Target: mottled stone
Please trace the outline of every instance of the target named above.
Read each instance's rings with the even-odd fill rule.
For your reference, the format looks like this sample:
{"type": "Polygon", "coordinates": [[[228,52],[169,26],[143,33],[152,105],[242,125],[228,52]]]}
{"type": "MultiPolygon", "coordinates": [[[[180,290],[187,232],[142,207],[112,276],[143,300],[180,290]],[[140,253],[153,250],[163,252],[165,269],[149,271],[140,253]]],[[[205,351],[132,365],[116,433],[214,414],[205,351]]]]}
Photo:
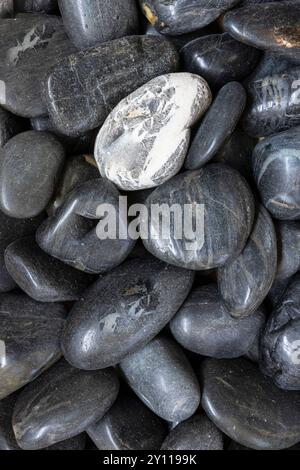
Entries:
{"type": "Polygon", "coordinates": [[[300,394],[296,392],[287,392],[279,389],[263,376],[255,364],[245,359],[240,358],[232,360],[226,360],[206,359],[202,364],[201,370],[202,380],[202,406],[212,421],[226,434],[237,442],[245,446],[259,450],[273,450],[287,448],[299,442],[300,436],[300,394]]]}
{"type": "Polygon", "coordinates": [[[225,305],[232,316],[239,318],[248,316],[255,312],[265,299],[273,283],[276,274],[277,266],[277,242],[275,230],[273,222],[269,214],[261,204],[257,209],[256,219],[247,243],[241,254],[231,262],[220,268],[218,272],[218,280],[220,293],[225,305]]]}
{"type": "Polygon", "coordinates": [[[154,414],[132,393],[126,390],[122,390],[115,403],[106,415],[98,422],[87,429],[88,434],[96,445],[99,450],[121,450],[125,451],[132,450],[154,450],[159,449],[166,435],[166,425],[154,414]]]}
{"type": "Polygon", "coordinates": [[[187,73],[176,73],[155,78],[120,102],[109,116],[100,130],[95,145],[95,157],[102,176],[112,181],[120,188],[124,190],[133,190],[150,188],[160,185],[178,173],[183,164],[188,149],[190,138],[190,128],[207,110],[211,101],[211,93],[207,84],[201,77],[187,73]]]}
{"type": "Polygon", "coordinates": [[[129,94],[156,76],[175,71],[178,66],[178,55],[174,47],[170,42],[163,38],[151,36],[130,36],[125,38],[117,39],[101,45],[96,48],[74,54],[62,61],[55,67],[51,69],[45,82],[45,98],[50,116],[56,128],[65,135],[78,136],[87,131],[101,126],[114,107],[129,94]]]}
{"type": "Polygon", "coordinates": [[[218,292],[217,285],[211,284],[195,288],[171,321],[170,326],[171,331],[175,339],[179,343],[186,349],[201,355],[218,358],[233,358],[241,356],[248,352],[255,340],[255,338],[259,336],[265,321],[264,315],[260,310],[250,317],[241,319],[232,318],[226,309],[218,292]]]}
{"type": "Polygon", "coordinates": [[[0,400],[4,398],[34,379],[46,369],[59,359],[61,355],[60,338],[65,319],[65,310],[63,304],[50,304],[46,305],[35,301],[23,294],[16,293],[0,294],[0,400]]]}
{"type": "Polygon", "coordinates": [[[154,25],[157,30],[164,34],[171,35],[179,35],[185,33],[194,31],[203,27],[211,23],[234,5],[240,0],[211,0],[208,2],[204,0],[139,0],[140,5],[149,22],[154,25]]]}
{"type": "Polygon", "coordinates": [[[35,241],[34,237],[20,239],[12,243],[5,251],[5,263],[8,271],[12,278],[21,289],[31,297],[36,300],[42,302],[55,302],[72,301],[77,300],[88,285],[94,280],[94,276],[89,275],[71,267],[60,261],[52,257],[39,248],[35,241]]]}
{"type": "MultiPolygon", "coordinates": [[[[237,256],[242,250],[250,233],[254,216],[254,203],[252,194],[244,179],[234,170],[224,164],[211,164],[193,172],[187,172],[176,176],[155,190],[147,200],[146,206],[150,214],[148,226],[149,238],[143,240],[146,248],[154,255],[166,262],[191,269],[202,270],[217,267],[229,262],[237,256]],[[171,208],[173,204],[179,204],[182,209],[185,203],[190,206],[191,202],[198,205],[197,210],[189,210],[191,217],[187,217],[190,221],[184,232],[180,234],[181,240],[174,230],[174,218],[171,218],[170,230],[166,233],[157,232],[157,224],[152,223],[151,210],[150,204],[166,204],[171,208]],[[197,230],[193,233],[186,233],[187,228],[194,227],[197,223],[197,230]],[[204,209],[204,222],[201,216],[201,208],[204,209]]],[[[141,219],[143,225],[147,225],[143,213],[141,219]]]]}
{"type": "Polygon", "coordinates": [[[1,44],[0,49],[0,104],[9,111],[24,117],[34,117],[46,114],[47,110],[41,95],[42,81],[47,70],[65,56],[74,52],[75,48],[69,41],[63,28],[60,17],[36,14],[19,14],[14,18],[1,20],[0,27],[1,44]]]}
{"type": "Polygon", "coordinates": [[[292,280],[285,292],[280,302],[274,310],[268,320],[262,339],[262,345],[261,368],[264,373],[271,377],[277,386],[284,389],[295,390],[300,390],[300,275],[296,275],[292,280]]]}
{"type": "Polygon", "coordinates": [[[115,372],[111,369],[93,372],[82,371],[74,368],[62,360],[55,365],[30,384],[22,391],[17,400],[13,416],[13,428],[18,445],[25,450],[41,449],[75,436],[81,433],[94,422],[102,418],[112,405],[117,397],[119,385],[115,372]]]}
{"type": "Polygon", "coordinates": [[[63,147],[57,139],[50,134],[33,131],[29,131],[18,135],[9,140],[0,152],[0,204],[1,208],[7,215],[17,218],[29,218],[34,217],[41,213],[46,207],[52,196],[54,188],[63,165],[65,154],[63,147]]]}
{"type": "Polygon", "coordinates": [[[204,413],[202,414],[197,414],[182,423],[179,424],[172,430],[163,443],[161,450],[180,451],[180,450],[189,451],[223,450],[223,436],[221,432],[207,417],[204,413]]]}
{"type": "Polygon", "coordinates": [[[264,205],[274,218],[286,220],[300,219],[300,127],[296,127],[286,131],[269,137],[258,143],[254,150],[252,162],[255,181],[264,205]]]}
{"type": "Polygon", "coordinates": [[[3,147],[8,141],[10,139],[15,135],[25,130],[25,122],[21,119],[15,116],[4,109],[0,107],[0,147],[3,147]]]}
{"type": "Polygon", "coordinates": [[[167,421],[174,422],[184,421],[193,415],[199,406],[200,396],[199,384],[193,371],[186,357],[180,347],[173,341],[165,337],[157,337],[141,349],[130,356],[121,362],[120,367],[130,386],[143,402],[155,413],[167,421]]]}
{"type": "Polygon", "coordinates": [[[290,277],[300,270],[300,221],[277,221],[275,225],[277,235],[278,249],[278,263],[276,277],[278,279],[285,279],[290,277]]]}
{"type": "Polygon", "coordinates": [[[100,369],[117,364],[125,357],[143,346],[158,334],[167,324],[175,314],[190,291],[193,281],[193,276],[192,272],[168,266],[155,259],[133,259],[101,278],[85,292],[82,299],[75,304],[68,317],[68,321],[62,337],[62,346],[64,355],[71,364],[76,367],[89,370],[100,369]]]}
{"type": "MultiPolygon", "coordinates": [[[[119,211],[119,192],[109,181],[99,178],[87,181],[69,193],[61,207],[40,226],[37,232],[37,243],[46,252],[75,268],[91,274],[102,273],[111,269],[124,261],[134,246],[134,242],[129,237],[127,231],[127,214],[119,211]],[[100,239],[97,225],[102,216],[98,211],[102,204],[109,204],[115,208],[117,220],[116,238],[100,239]],[[123,240],[121,234],[125,235],[123,240]]],[[[106,220],[103,213],[105,226],[106,220]]]]}
{"type": "Polygon", "coordinates": [[[233,81],[238,81],[250,74],[257,62],[259,57],[259,52],[255,49],[239,42],[226,33],[221,34],[212,34],[195,39],[188,43],[181,49],[180,54],[184,70],[202,76],[213,89],[218,89],[227,83],[233,81]]]}
{"type": "Polygon", "coordinates": [[[246,103],[246,93],[242,85],[237,82],[229,82],[220,89],[212,105],[206,114],[197,131],[186,159],[185,164],[185,168],[192,170],[198,169],[210,160],[221,149],[223,145],[233,132],[244,110],[246,103]]]}
{"type": "Polygon", "coordinates": [[[63,21],[67,34],[78,49],[87,49],[108,41],[130,35],[138,32],[138,15],[137,6],[135,0],[99,0],[74,0],[70,1],[60,0],[58,2],[63,21]]]}
{"type": "Polygon", "coordinates": [[[56,11],[57,9],[57,0],[14,0],[14,5],[15,11],[20,12],[31,13],[40,12],[51,13],[56,11]]]}
{"type": "Polygon", "coordinates": [[[2,0],[0,4],[0,18],[8,18],[13,16],[14,10],[14,0],[2,0]]]}

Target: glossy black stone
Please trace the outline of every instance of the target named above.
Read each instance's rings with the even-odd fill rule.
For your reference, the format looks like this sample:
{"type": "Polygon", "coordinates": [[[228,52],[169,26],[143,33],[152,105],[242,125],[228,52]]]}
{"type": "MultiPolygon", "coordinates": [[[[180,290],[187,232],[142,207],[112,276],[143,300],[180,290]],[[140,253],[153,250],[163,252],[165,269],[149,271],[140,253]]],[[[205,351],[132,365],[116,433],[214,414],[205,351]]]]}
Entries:
{"type": "Polygon", "coordinates": [[[117,396],[119,388],[118,378],[112,369],[94,372],[81,371],[72,367],[63,360],[55,365],[30,384],[22,391],[17,400],[13,416],[13,428],[18,445],[23,449],[27,450],[41,449],[75,436],[81,433],[94,422],[100,419],[107,412],[114,402],[117,396]]]}
{"type": "Polygon", "coordinates": [[[75,48],[69,41],[63,28],[60,17],[36,14],[19,14],[14,18],[1,20],[0,27],[1,44],[0,49],[0,104],[9,111],[24,117],[34,117],[46,114],[47,110],[41,95],[41,83],[47,70],[65,56],[74,52],[75,48]]]}
{"type": "Polygon", "coordinates": [[[300,221],[277,221],[275,226],[277,235],[278,249],[278,263],[276,275],[277,279],[285,279],[294,275],[300,268],[300,221]]]}
{"type": "Polygon", "coordinates": [[[300,436],[300,394],[296,392],[287,392],[279,389],[263,376],[255,364],[245,359],[240,358],[232,360],[224,360],[208,359],[203,362],[201,367],[202,385],[202,406],[212,421],[226,434],[240,444],[258,450],[268,450],[285,449],[299,442],[300,436]]]}
{"type": "Polygon", "coordinates": [[[274,225],[270,215],[261,204],[257,209],[256,219],[247,243],[243,251],[236,259],[219,269],[218,274],[218,279],[220,294],[228,310],[232,316],[239,318],[248,316],[255,312],[265,299],[273,283],[277,269],[277,240],[274,225]]]}
{"type": "Polygon", "coordinates": [[[202,414],[197,414],[182,423],[178,424],[169,434],[163,443],[161,450],[178,451],[194,451],[223,450],[223,436],[221,432],[207,417],[204,413],[202,414]]]}
{"type": "Polygon", "coordinates": [[[37,243],[46,252],[75,268],[91,274],[106,272],[124,261],[134,246],[134,242],[127,235],[127,214],[118,216],[118,229],[125,231],[125,239],[120,238],[117,230],[115,239],[99,239],[97,228],[100,217],[97,213],[98,207],[102,204],[111,204],[116,210],[117,217],[119,214],[119,191],[107,180],[99,178],[90,180],[75,188],[67,197],[61,207],[40,226],[37,232],[37,243]]]}
{"type": "Polygon", "coordinates": [[[62,347],[65,358],[75,367],[89,370],[100,369],[117,364],[125,357],[143,346],[161,331],[175,314],[190,291],[193,281],[193,272],[166,265],[155,259],[135,259],[126,262],[118,268],[101,278],[85,292],[82,299],[77,302],[69,314],[67,324],[62,337],[62,347]]]}
{"type": "Polygon", "coordinates": [[[35,301],[31,299],[24,294],[14,293],[0,294],[0,329],[1,333],[0,350],[0,400],[4,398],[34,379],[46,369],[59,359],[61,355],[60,338],[65,319],[65,310],[63,304],[50,304],[46,305],[35,301]]]}
{"type": "Polygon", "coordinates": [[[255,49],[239,42],[226,33],[221,34],[212,34],[195,39],[188,43],[181,49],[180,54],[184,70],[192,73],[196,73],[206,79],[211,88],[218,89],[227,83],[233,81],[238,81],[248,76],[257,63],[259,56],[259,52],[255,49]]]}
{"type": "Polygon", "coordinates": [[[218,358],[233,358],[241,356],[247,353],[260,333],[264,325],[265,319],[264,315],[260,310],[250,317],[238,320],[231,317],[224,305],[220,296],[216,285],[211,284],[195,288],[171,321],[170,326],[171,331],[175,339],[179,343],[186,349],[201,355],[218,358]]]}
{"type": "Polygon", "coordinates": [[[300,219],[300,127],[296,127],[286,131],[269,137],[258,143],[254,150],[252,162],[255,181],[264,205],[275,219],[290,220],[300,219]]]}
{"type": "Polygon", "coordinates": [[[35,241],[34,237],[20,239],[12,243],[5,251],[5,262],[8,272],[19,287],[32,298],[41,302],[54,302],[73,301],[78,299],[87,286],[93,282],[94,276],[89,275],[71,267],[60,261],[52,257],[39,248],[35,241]]]}
{"type": "Polygon", "coordinates": [[[292,280],[279,303],[272,313],[268,320],[262,339],[262,345],[261,368],[263,372],[272,378],[277,386],[289,390],[300,390],[300,275],[296,275],[292,280]]]}
{"type": "Polygon", "coordinates": [[[8,141],[10,139],[15,135],[25,130],[25,124],[23,120],[15,116],[4,109],[0,107],[0,147],[3,147],[8,141]]]}
{"type": "Polygon", "coordinates": [[[237,82],[229,82],[221,88],[214,101],[201,122],[193,141],[185,162],[185,168],[192,170],[198,169],[210,160],[220,149],[233,132],[244,110],[246,103],[246,93],[242,85],[237,82]]]}
{"type": "Polygon", "coordinates": [[[30,13],[31,12],[35,13],[36,12],[40,12],[51,13],[56,11],[57,9],[57,0],[14,0],[14,5],[15,11],[20,12],[30,13]]]}
{"type": "MultiPolygon", "coordinates": [[[[203,270],[223,265],[238,256],[244,247],[252,226],[254,215],[254,203],[252,194],[244,179],[234,170],[224,164],[212,164],[192,172],[187,172],[176,176],[155,190],[147,199],[146,206],[150,215],[149,220],[149,238],[144,240],[145,247],[154,255],[166,262],[190,269],[203,270]],[[204,208],[204,224],[202,218],[198,217],[196,235],[183,233],[182,239],[176,239],[174,234],[173,219],[171,225],[169,234],[156,233],[156,227],[152,225],[150,204],[166,204],[171,208],[173,204],[178,204],[182,207],[192,202],[204,208]]],[[[193,226],[196,222],[196,217],[194,209],[192,213],[193,219],[193,226]]],[[[146,225],[146,220],[141,216],[142,223],[146,225]]]]}
{"type": "Polygon", "coordinates": [[[13,16],[14,8],[14,0],[2,0],[0,4],[0,18],[8,18],[13,16]]]}
{"type": "Polygon", "coordinates": [[[0,166],[0,204],[1,208],[7,215],[17,218],[29,218],[34,217],[42,212],[50,201],[59,174],[63,166],[65,155],[64,149],[58,140],[51,134],[33,131],[29,131],[18,135],[9,140],[0,152],[1,159],[0,166]]]}
{"type": "Polygon", "coordinates": [[[66,32],[78,49],[85,49],[96,46],[104,42],[137,33],[138,31],[138,15],[137,6],[135,0],[99,0],[74,0],[70,1],[60,0],[58,1],[66,32]]]}
{"type": "Polygon", "coordinates": [[[159,449],[166,435],[166,425],[153,413],[131,392],[122,390],[113,406],[105,416],[98,422],[87,429],[88,434],[100,450],[121,450],[125,451],[132,450],[150,450],[159,449]]]}
{"type": "Polygon", "coordinates": [[[152,36],[132,36],[111,41],[92,49],[69,56],[50,71],[45,84],[45,98],[50,116],[58,130],[64,134],[77,137],[88,130],[101,126],[106,118],[112,110],[122,99],[154,77],[170,72],[176,71],[178,64],[178,56],[174,47],[170,42],[163,38],[152,36]]]}
{"type": "Polygon", "coordinates": [[[121,362],[120,367],[128,383],[133,390],[146,405],[155,413],[167,421],[174,422],[179,422],[187,419],[193,415],[199,406],[200,396],[199,384],[193,371],[186,357],[180,347],[173,341],[165,337],[157,337],[143,348],[131,355],[121,362]]]}
{"type": "Polygon", "coordinates": [[[212,0],[208,2],[204,0],[168,0],[167,2],[163,0],[139,0],[140,5],[149,22],[161,33],[169,35],[178,35],[194,31],[203,27],[212,22],[233,6],[240,0],[212,0]]]}

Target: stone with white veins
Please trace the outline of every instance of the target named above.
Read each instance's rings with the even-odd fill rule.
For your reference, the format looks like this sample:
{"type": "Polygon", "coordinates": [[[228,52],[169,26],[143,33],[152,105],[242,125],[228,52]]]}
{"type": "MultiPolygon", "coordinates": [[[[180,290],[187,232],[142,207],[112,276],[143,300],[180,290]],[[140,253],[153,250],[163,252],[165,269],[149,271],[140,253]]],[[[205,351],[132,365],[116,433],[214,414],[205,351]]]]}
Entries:
{"type": "Polygon", "coordinates": [[[160,185],[178,173],[182,166],[188,149],[190,138],[190,127],[205,113],[211,102],[211,93],[206,81],[199,76],[188,73],[179,73],[160,76],[155,78],[134,92],[118,104],[108,117],[98,135],[95,146],[95,156],[101,175],[112,181],[120,188],[124,190],[135,190],[155,187],[160,185]]]}

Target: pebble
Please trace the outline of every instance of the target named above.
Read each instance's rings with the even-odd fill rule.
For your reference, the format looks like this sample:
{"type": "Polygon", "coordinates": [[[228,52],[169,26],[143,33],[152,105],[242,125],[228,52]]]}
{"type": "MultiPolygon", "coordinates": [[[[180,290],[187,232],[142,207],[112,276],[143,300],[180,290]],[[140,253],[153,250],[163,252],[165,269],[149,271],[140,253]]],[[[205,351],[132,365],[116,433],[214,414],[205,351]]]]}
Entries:
{"type": "Polygon", "coordinates": [[[276,221],[276,226],[275,224],[278,244],[278,263],[276,277],[278,279],[285,279],[290,277],[300,271],[300,221],[287,221],[276,221]]]}

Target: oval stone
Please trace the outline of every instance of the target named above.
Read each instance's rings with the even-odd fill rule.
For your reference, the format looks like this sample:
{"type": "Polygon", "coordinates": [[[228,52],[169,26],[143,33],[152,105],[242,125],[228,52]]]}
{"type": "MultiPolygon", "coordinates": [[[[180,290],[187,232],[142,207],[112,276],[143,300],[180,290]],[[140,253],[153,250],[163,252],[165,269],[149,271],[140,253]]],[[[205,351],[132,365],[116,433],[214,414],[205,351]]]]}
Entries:
{"type": "Polygon", "coordinates": [[[117,364],[125,357],[143,346],[159,333],[176,313],[190,291],[193,281],[193,272],[166,265],[155,259],[133,259],[101,278],[86,291],[81,300],[75,304],[68,317],[68,321],[62,337],[62,347],[65,358],[75,367],[90,370],[100,369],[117,364]]]}
{"type": "Polygon", "coordinates": [[[300,221],[277,221],[275,226],[277,235],[278,247],[278,264],[276,276],[277,279],[285,279],[294,275],[300,270],[300,221]]]}
{"type": "Polygon", "coordinates": [[[217,267],[229,262],[240,254],[250,233],[254,216],[254,203],[252,194],[245,180],[234,170],[224,164],[211,164],[193,172],[187,172],[176,176],[152,192],[146,202],[149,218],[142,214],[141,219],[142,228],[148,227],[148,237],[143,240],[145,247],[155,256],[168,263],[195,270],[204,270],[217,267]],[[174,225],[175,217],[171,217],[171,223],[165,233],[159,230],[160,222],[164,222],[165,217],[162,217],[162,221],[158,220],[154,210],[152,219],[152,206],[156,204],[166,204],[173,212],[179,208],[173,205],[179,205],[180,213],[187,211],[187,221],[183,231],[178,232],[178,223],[175,232],[174,225]],[[191,233],[191,228],[197,224],[197,229],[191,233]]]}
{"type": "Polygon", "coordinates": [[[143,348],[131,355],[121,362],[120,367],[128,383],[133,390],[146,405],[155,413],[167,421],[172,422],[179,422],[187,419],[194,414],[199,405],[200,397],[200,391],[198,382],[194,373],[186,357],[180,347],[173,341],[165,337],[157,337],[143,348]]]}
{"type": "Polygon", "coordinates": [[[72,367],[66,362],[61,360],[23,390],[17,400],[13,416],[13,428],[18,445],[25,450],[41,449],[73,437],[82,432],[94,422],[102,418],[115,401],[119,388],[118,378],[112,369],[94,372],[81,371],[72,367]]]}
{"type": "Polygon", "coordinates": [[[60,358],[61,354],[60,341],[61,332],[65,321],[65,310],[63,304],[50,304],[46,305],[35,301],[23,294],[16,293],[0,294],[0,400],[4,398],[34,379],[60,358]]]}
{"type": "Polygon", "coordinates": [[[179,73],[157,77],[121,101],[109,116],[99,132],[95,146],[95,157],[102,176],[112,181],[120,188],[124,190],[135,190],[151,188],[160,185],[178,173],[183,164],[188,149],[190,138],[190,128],[205,112],[211,103],[211,93],[207,84],[201,77],[186,73],[179,73]]]}

